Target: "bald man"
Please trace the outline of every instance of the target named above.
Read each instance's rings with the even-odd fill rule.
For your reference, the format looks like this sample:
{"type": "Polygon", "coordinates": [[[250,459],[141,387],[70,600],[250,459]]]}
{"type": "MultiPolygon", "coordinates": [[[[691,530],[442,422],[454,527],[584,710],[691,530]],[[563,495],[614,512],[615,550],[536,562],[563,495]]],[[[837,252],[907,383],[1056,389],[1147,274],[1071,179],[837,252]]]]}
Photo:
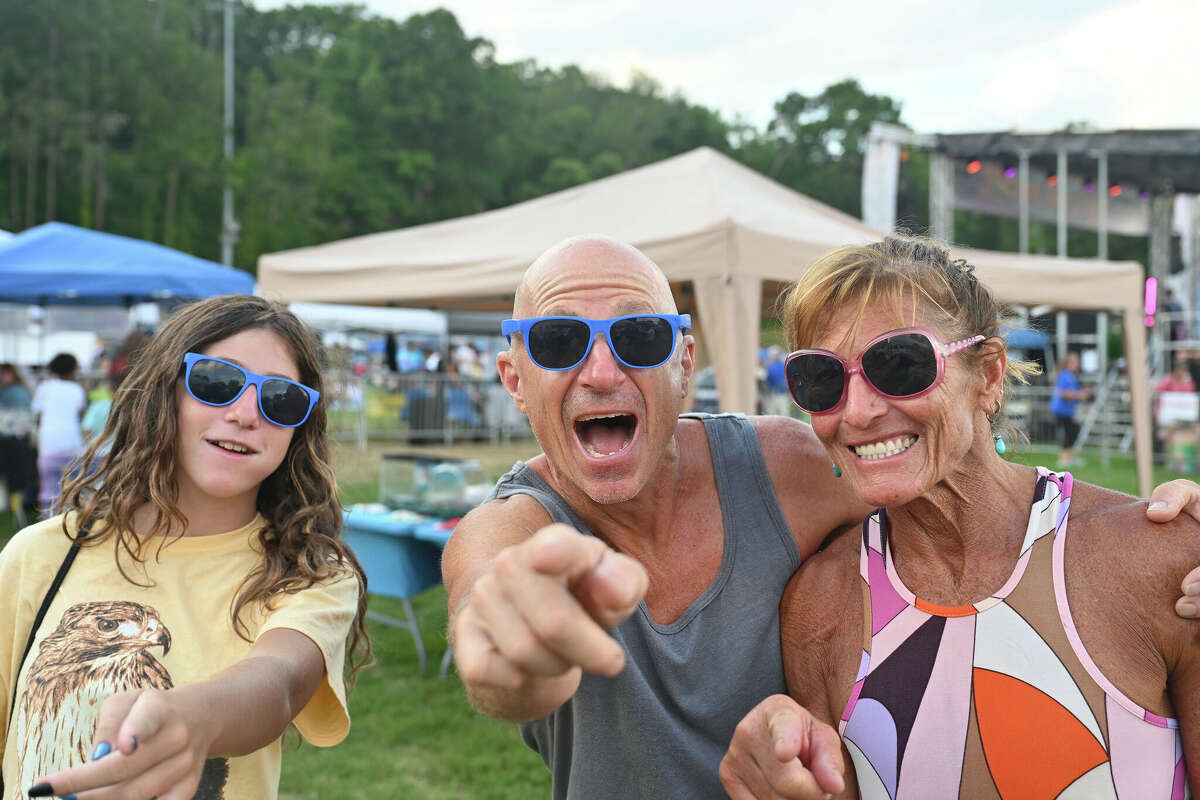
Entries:
{"type": "MultiPolygon", "coordinates": [[[[807,424],[784,417],[680,415],[694,370],[694,342],[660,269],[634,247],[592,235],[558,243],[530,265],[516,294],[509,350],[498,354],[499,375],[520,411],[528,416],[543,453],[505,474],[489,500],[464,518],[446,547],[443,563],[456,665],[473,706],[490,715],[521,723],[522,737],[551,768],[555,798],[705,798],[726,796],[717,769],[740,721],[742,738],[756,743],[757,760],[723,766],[729,787],[771,785],[790,797],[818,797],[841,788],[841,753],[835,730],[815,721],[786,696],[779,640],[779,601],[789,577],[834,529],[861,520],[869,511],[834,474],[828,457],[807,424]]],[[[1163,493],[1169,517],[1200,496],[1200,487],[1172,485],[1163,493]]]]}

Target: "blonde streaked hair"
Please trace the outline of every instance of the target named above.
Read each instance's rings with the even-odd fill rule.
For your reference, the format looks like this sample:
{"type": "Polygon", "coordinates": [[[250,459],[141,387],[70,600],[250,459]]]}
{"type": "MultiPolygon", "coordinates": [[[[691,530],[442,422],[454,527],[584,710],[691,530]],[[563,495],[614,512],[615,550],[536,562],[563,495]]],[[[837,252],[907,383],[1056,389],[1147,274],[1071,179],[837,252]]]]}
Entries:
{"type": "MultiPolygon", "coordinates": [[[[935,328],[947,343],[978,334],[1004,342],[1007,328],[1017,327],[990,290],[975,277],[973,267],[962,259],[953,259],[947,247],[935,239],[897,233],[872,244],[842,247],[819,258],[781,298],[780,309],[786,340],[791,351],[809,347],[825,332],[832,314],[849,306],[855,309],[845,341],[852,339],[866,314],[889,313],[913,327],[924,323],[935,328]]],[[[1006,364],[1005,389],[1014,381],[1024,383],[1040,371],[1036,363],[1010,358],[1006,364]]],[[[981,347],[963,351],[964,362],[978,367],[989,348],[981,347]]],[[[993,425],[999,423],[999,413],[993,416],[993,425]]]]}

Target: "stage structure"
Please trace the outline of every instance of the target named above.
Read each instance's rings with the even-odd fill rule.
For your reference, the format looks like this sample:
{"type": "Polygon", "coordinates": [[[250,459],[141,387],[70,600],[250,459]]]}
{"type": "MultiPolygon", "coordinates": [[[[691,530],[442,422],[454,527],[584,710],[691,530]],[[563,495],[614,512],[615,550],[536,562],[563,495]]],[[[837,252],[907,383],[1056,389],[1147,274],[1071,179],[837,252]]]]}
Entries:
{"type": "Polygon", "coordinates": [[[1020,252],[1028,252],[1030,219],[1058,224],[1057,254],[1067,256],[1067,227],[1096,230],[1099,235],[1098,258],[1107,259],[1107,234],[1150,235],[1149,275],[1161,279],[1169,275],[1170,235],[1179,235],[1184,266],[1195,271],[1200,241],[1200,207],[1193,196],[1200,192],[1200,130],[1138,130],[1017,133],[917,134],[895,125],[875,123],[870,132],[862,183],[863,220],[873,227],[890,230],[895,226],[897,177],[903,148],[930,150],[930,232],[947,241],[954,241],[953,211],[957,208],[1018,219],[1020,252]]]}
{"type": "MultiPolygon", "coordinates": [[[[1154,278],[1159,289],[1172,288],[1183,310],[1158,315],[1159,326],[1148,301],[1145,323],[1150,335],[1151,372],[1166,371],[1164,350],[1200,347],[1200,330],[1196,323],[1200,296],[1200,130],[1072,130],[1048,133],[991,132],[955,134],[918,134],[896,125],[874,122],[869,135],[862,182],[863,222],[882,230],[896,229],[896,192],[902,153],[907,147],[930,152],[930,233],[948,242],[954,242],[954,210],[961,209],[1017,219],[1019,251],[1028,254],[1030,220],[1057,224],[1057,256],[1068,257],[1068,227],[1097,231],[1099,259],[1108,259],[1108,233],[1148,236],[1147,277],[1154,278]],[[1179,270],[1172,270],[1174,236],[1178,236],[1179,270]]],[[[1107,311],[1097,314],[1096,342],[1100,376],[1106,376],[1107,311]]],[[[1061,359],[1068,349],[1066,312],[1057,314],[1056,348],[1061,359]]],[[[1126,319],[1127,334],[1137,325],[1126,319]]]]}

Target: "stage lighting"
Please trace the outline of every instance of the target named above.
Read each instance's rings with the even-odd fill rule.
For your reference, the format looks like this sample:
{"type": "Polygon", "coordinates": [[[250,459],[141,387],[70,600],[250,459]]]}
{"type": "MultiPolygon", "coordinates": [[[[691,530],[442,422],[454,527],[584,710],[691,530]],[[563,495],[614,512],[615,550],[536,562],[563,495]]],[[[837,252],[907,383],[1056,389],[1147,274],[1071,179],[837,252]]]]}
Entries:
{"type": "Polygon", "coordinates": [[[1058,176],[1053,174],[1047,177],[1046,182],[1047,186],[1051,187],[1055,187],[1058,182],[1058,176]]]}
{"type": "Polygon", "coordinates": [[[1011,179],[1016,178],[1018,171],[1017,167],[1013,166],[1006,166],[1003,172],[1005,179],[1011,179]]]}
{"type": "Polygon", "coordinates": [[[967,163],[966,168],[967,173],[973,175],[979,173],[982,168],[982,162],[978,159],[973,159],[967,163]]]}
{"type": "Polygon", "coordinates": [[[1095,181],[1089,181],[1084,184],[1084,190],[1088,192],[1094,192],[1096,188],[1095,181]]]}
{"type": "Polygon", "coordinates": [[[1120,196],[1122,193],[1122,189],[1120,185],[1112,185],[1109,189],[1109,195],[1114,198],[1120,196]]]}

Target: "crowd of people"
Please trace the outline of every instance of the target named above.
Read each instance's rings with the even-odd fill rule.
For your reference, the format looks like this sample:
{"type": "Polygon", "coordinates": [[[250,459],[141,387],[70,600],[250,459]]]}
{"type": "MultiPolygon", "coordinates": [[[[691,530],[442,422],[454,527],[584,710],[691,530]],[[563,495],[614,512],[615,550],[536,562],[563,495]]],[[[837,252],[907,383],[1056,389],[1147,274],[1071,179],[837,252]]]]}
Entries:
{"type": "MultiPolygon", "coordinates": [[[[482,713],[519,723],[521,737],[548,765],[555,799],[1037,796],[1181,797],[1200,766],[1200,486],[1185,480],[1159,486],[1148,505],[1049,469],[1005,460],[1005,392],[1030,369],[1006,356],[1000,306],[970,268],[934,241],[901,235],[825,255],[791,288],[782,314],[791,353],[767,353],[763,371],[812,422],[785,415],[681,414],[695,376],[695,341],[660,268],[633,246],[590,235],[554,244],[522,276],[497,362],[500,384],[531,425],[543,452],[514,466],[453,532],[443,556],[451,650],[468,699],[482,713]]],[[[364,573],[341,536],[342,520],[326,435],[327,401],[317,339],[285,306],[235,294],[180,309],[137,353],[85,443],[80,422],[89,404],[66,358],[30,393],[0,365],[0,402],[56,409],[37,461],[58,513],[20,531],[0,553],[0,797],[265,798],[277,797],[282,733],[292,725],[313,745],[336,745],[349,731],[347,696],[357,669],[369,660],[364,573]]]]}

